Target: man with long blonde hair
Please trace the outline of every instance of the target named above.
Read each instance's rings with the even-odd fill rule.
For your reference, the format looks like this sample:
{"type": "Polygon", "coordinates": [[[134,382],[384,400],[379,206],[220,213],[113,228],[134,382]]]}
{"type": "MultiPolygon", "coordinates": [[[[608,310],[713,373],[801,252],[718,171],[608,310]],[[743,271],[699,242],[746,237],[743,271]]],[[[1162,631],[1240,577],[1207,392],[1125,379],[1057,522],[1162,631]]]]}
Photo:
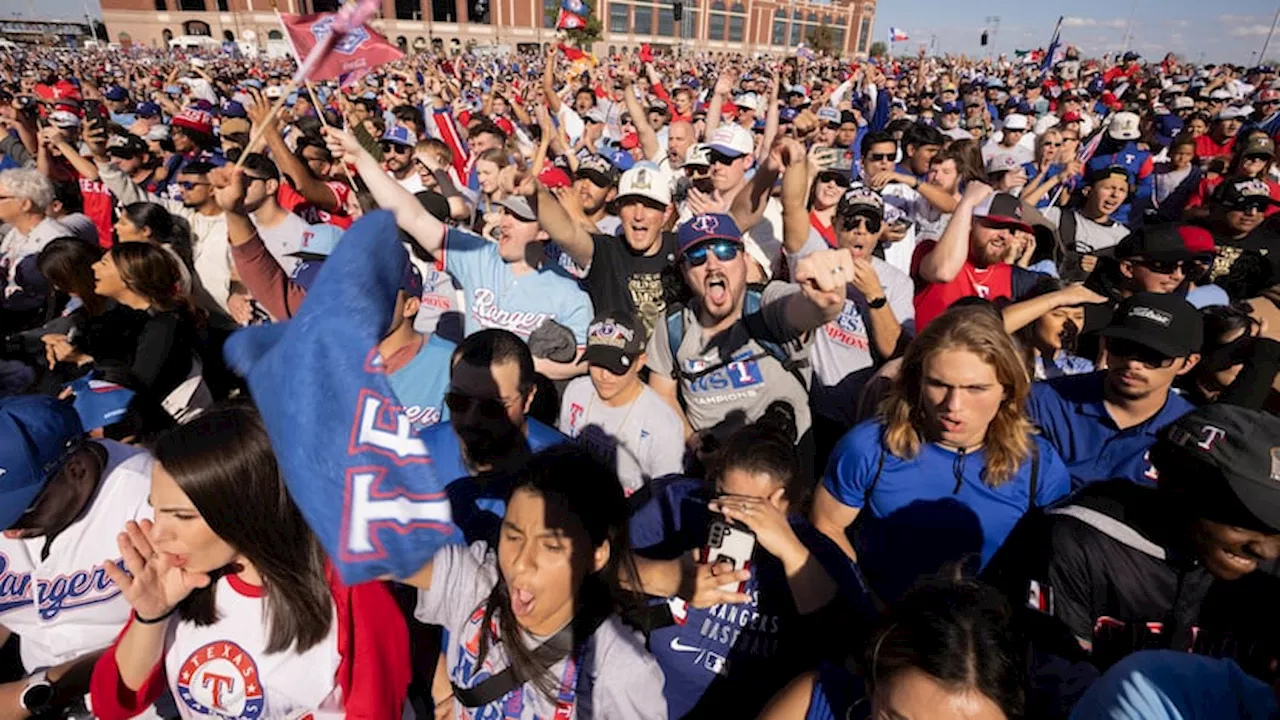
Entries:
{"type": "Polygon", "coordinates": [[[1065,466],[1050,444],[1036,435],[1024,409],[1030,383],[1015,346],[992,307],[982,305],[954,308],[940,316],[907,347],[900,373],[877,418],[858,425],[835,446],[814,502],[813,524],[858,561],[873,591],[887,603],[910,587],[921,576],[932,576],[945,565],[977,558],[976,566],[985,565],[1021,516],[1030,509],[1051,503],[1069,492],[1071,482],[1065,466]],[[851,540],[848,529],[860,520],[851,540]]]}

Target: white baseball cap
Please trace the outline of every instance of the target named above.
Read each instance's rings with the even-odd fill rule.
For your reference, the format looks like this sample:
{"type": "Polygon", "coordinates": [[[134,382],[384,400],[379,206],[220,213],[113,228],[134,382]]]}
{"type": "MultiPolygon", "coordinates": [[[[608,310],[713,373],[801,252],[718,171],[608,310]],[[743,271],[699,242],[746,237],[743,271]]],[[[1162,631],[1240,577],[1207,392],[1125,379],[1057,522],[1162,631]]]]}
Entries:
{"type": "Polygon", "coordinates": [[[1241,108],[1233,106],[1227,106],[1220,111],[1217,115],[1217,120],[1241,119],[1247,117],[1247,113],[1241,108]]]}
{"type": "Polygon", "coordinates": [[[1182,94],[1181,96],[1175,97],[1172,102],[1172,108],[1175,110],[1191,109],[1195,106],[1195,102],[1193,98],[1182,94]]]}
{"type": "Polygon", "coordinates": [[[752,153],[754,149],[754,141],[750,132],[736,123],[727,123],[720,126],[713,132],[707,143],[709,150],[735,159],[752,153]]]}
{"type": "Polygon", "coordinates": [[[754,93],[746,93],[736,98],[733,102],[738,108],[745,109],[749,109],[758,112],[760,111],[760,101],[758,96],[754,93]]]}
{"type": "Polygon", "coordinates": [[[1140,127],[1140,118],[1136,114],[1129,112],[1118,112],[1113,116],[1108,128],[1108,133],[1111,138],[1118,140],[1133,140],[1139,138],[1141,134],[1140,127]]]}
{"type": "Polygon", "coordinates": [[[644,198],[665,206],[671,205],[671,181],[669,175],[650,162],[643,162],[637,164],[622,174],[619,184],[617,199],[620,202],[628,196],[634,196],[644,198]]]}
{"type": "Polygon", "coordinates": [[[991,156],[986,163],[985,169],[988,173],[1003,172],[1014,170],[1018,168],[1022,165],[1013,153],[1005,152],[1000,152],[991,156]]]}
{"type": "Polygon", "coordinates": [[[1003,128],[1009,130],[1027,130],[1029,126],[1029,122],[1027,116],[1015,113],[1007,116],[1004,121],[1003,128]]]}
{"type": "Polygon", "coordinates": [[[709,150],[707,146],[703,144],[693,144],[688,149],[684,161],[684,167],[706,167],[710,166],[709,150]]]}

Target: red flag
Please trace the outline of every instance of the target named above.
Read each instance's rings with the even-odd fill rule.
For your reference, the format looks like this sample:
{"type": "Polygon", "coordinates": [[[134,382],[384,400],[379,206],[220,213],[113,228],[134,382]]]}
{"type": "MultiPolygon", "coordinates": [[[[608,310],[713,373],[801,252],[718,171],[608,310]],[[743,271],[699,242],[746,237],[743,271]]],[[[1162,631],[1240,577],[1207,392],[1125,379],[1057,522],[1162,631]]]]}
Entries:
{"type": "Polygon", "coordinates": [[[639,57],[642,62],[649,63],[653,62],[653,55],[652,50],[649,44],[646,43],[641,46],[639,57]]]}
{"type": "MultiPolygon", "coordinates": [[[[358,71],[367,71],[378,66],[401,58],[404,54],[367,24],[360,24],[342,35],[307,75],[306,80],[329,80],[358,71]]],[[[318,13],[306,15],[281,15],[282,21],[299,56],[308,57],[312,49],[332,32],[336,13],[318,13]]]]}
{"type": "Polygon", "coordinates": [[[569,12],[562,8],[559,11],[555,29],[561,30],[581,29],[586,27],[586,21],[582,16],[569,12]]]}
{"type": "Polygon", "coordinates": [[[587,56],[585,52],[564,44],[559,44],[558,47],[568,61],[572,62],[582,59],[587,56]]]}

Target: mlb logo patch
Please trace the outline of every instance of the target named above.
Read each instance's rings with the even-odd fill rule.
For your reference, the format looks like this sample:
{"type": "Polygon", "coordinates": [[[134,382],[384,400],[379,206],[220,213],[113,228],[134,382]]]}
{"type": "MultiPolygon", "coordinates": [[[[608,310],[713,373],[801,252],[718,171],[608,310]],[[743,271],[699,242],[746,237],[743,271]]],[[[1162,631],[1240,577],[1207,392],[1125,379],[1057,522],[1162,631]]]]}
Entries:
{"type": "Polygon", "coordinates": [[[1052,616],[1054,610],[1053,593],[1052,587],[1046,585],[1042,586],[1038,581],[1032,580],[1029,583],[1029,589],[1027,603],[1028,607],[1035,610],[1052,616]]]}
{"type": "MultiPolygon", "coordinates": [[[[337,40],[333,47],[334,52],[346,55],[352,54],[371,37],[368,32],[362,25],[356,27],[345,33],[337,40]]],[[[333,17],[329,17],[316,22],[311,29],[317,43],[324,41],[332,32],[333,17]]]]}

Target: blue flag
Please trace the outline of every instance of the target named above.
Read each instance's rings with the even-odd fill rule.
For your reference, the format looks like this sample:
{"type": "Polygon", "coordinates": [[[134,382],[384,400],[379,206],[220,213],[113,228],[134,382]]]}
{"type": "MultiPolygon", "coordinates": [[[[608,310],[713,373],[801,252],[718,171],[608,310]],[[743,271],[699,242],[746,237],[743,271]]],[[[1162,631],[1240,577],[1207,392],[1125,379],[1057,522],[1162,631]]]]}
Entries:
{"type": "Polygon", "coordinates": [[[568,12],[581,16],[586,15],[587,13],[587,6],[584,0],[562,0],[562,8],[568,12]]]}
{"type": "Polygon", "coordinates": [[[1042,60],[1041,67],[1041,72],[1046,74],[1050,72],[1055,64],[1062,59],[1059,55],[1060,37],[1061,26],[1064,18],[1060,16],[1057,22],[1049,45],[1042,60]]]}
{"type": "Polygon", "coordinates": [[[384,576],[407,577],[421,568],[444,545],[463,541],[453,522],[449,502],[425,446],[413,430],[376,359],[376,345],[391,323],[397,290],[409,258],[399,242],[393,215],[377,210],[354,223],[325,262],[298,313],[290,322],[242,329],[225,343],[227,362],[245,377],[270,435],[287,487],[345,583],[352,584],[384,576]]]}

